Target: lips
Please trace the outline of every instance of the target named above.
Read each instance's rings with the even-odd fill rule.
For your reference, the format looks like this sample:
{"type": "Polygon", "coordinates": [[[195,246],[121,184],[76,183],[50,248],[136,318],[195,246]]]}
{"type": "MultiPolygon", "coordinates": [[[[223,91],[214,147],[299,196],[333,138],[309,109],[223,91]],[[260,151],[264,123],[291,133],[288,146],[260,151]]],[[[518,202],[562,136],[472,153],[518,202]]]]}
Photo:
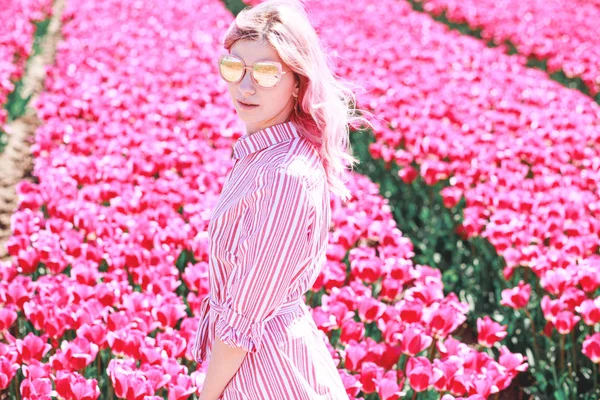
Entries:
{"type": "Polygon", "coordinates": [[[250,106],[255,106],[258,104],[249,103],[238,100],[239,103],[243,105],[250,106]]]}

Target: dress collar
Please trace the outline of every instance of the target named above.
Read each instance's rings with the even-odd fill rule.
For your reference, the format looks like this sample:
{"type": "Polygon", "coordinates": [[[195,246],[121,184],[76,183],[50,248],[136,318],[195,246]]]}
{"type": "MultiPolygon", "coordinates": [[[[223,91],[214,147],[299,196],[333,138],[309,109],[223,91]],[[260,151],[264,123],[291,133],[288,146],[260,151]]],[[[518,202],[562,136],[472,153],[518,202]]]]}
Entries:
{"type": "Polygon", "coordinates": [[[258,131],[249,135],[245,134],[236,141],[233,148],[233,158],[238,159],[242,158],[249,154],[253,153],[278,143],[297,137],[301,137],[301,135],[296,128],[294,124],[290,121],[276,124],[258,131]]]}

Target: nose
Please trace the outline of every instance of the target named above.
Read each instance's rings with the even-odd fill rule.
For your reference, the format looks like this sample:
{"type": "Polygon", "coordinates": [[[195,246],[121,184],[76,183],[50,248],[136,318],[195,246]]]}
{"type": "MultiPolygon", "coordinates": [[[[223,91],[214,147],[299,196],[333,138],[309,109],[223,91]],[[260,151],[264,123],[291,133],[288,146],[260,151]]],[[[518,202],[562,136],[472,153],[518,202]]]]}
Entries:
{"type": "Polygon", "coordinates": [[[256,88],[251,76],[251,72],[250,70],[246,70],[246,72],[244,76],[240,82],[239,83],[239,89],[241,93],[245,96],[246,96],[250,95],[254,93],[256,88]]]}

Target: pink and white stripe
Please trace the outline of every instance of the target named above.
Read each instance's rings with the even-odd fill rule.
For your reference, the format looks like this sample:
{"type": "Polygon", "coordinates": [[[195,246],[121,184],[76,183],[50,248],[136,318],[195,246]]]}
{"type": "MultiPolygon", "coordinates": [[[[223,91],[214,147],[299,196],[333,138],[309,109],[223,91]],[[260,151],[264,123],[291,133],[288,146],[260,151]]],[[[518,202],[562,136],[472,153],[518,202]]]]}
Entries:
{"type": "Polygon", "coordinates": [[[348,399],[340,376],[325,343],[326,337],[317,327],[303,299],[303,294],[311,288],[325,262],[331,213],[325,172],[316,149],[297,130],[292,121],[287,121],[239,138],[233,149],[234,166],[227,177],[209,223],[210,290],[200,307],[200,321],[192,349],[197,362],[201,363],[209,357],[215,334],[231,347],[243,347],[249,352],[240,368],[223,392],[222,399],[348,399]]]}

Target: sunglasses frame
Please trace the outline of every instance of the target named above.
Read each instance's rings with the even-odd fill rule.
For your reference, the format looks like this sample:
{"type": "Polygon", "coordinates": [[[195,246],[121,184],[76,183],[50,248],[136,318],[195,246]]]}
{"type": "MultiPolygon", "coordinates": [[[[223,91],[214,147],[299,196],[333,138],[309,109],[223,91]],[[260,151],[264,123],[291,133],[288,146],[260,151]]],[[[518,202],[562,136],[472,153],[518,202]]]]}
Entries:
{"type": "Polygon", "coordinates": [[[229,83],[237,83],[241,81],[245,76],[246,70],[250,69],[251,71],[250,75],[253,82],[258,86],[262,88],[268,89],[276,87],[279,83],[283,75],[291,71],[283,71],[281,63],[275,61],[265,60],[259,60],[255,62],[252,66],[246,66],[244,60],[237,56],[230,54],[224,54],[220,56],[217,62],[219,73],[223,80],[229,83]],[[278,70],[278,78],[276,83],[272,86],[264,86],[258,83],[253,74],[254,68],[257,63],[267,63],[272,64],[276,66],[278,70]],[[244,71],[240,78],[236,81],[230,81],[225,78],[222,73],[220,67],[222,60],[227,57],[232,57],[238,59],[242,64],[244,71]]]}

